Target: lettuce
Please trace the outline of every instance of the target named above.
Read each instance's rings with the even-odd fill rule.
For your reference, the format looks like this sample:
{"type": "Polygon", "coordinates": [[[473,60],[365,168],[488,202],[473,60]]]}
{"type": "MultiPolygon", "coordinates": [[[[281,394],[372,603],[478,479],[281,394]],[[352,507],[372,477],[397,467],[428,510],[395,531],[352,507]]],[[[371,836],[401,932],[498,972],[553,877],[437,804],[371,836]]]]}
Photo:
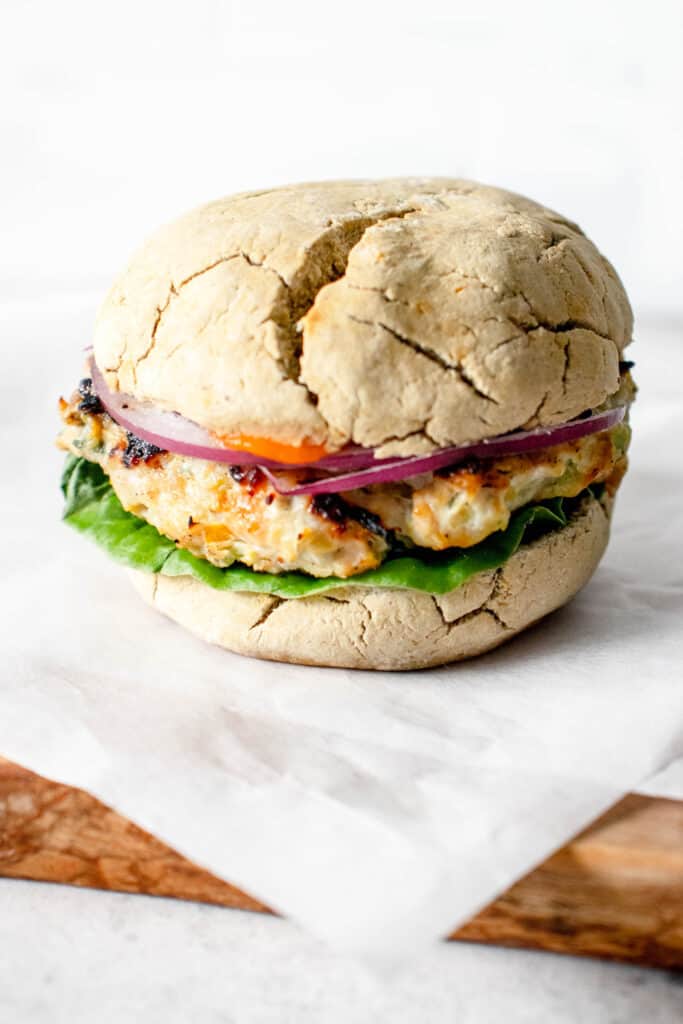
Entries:
{"type": "Polygon", "coordinates": [[[455,589],[476,573],[497,568],[506,562],[524,541],[566,524],[570,502],[561,498],[526,506],[513,514],[506,530],[494,533],[473,547],[436,553],[421,548],[392,555],[379,567],[347,579],[334,577],[316,578],[301,572],[274,574],[255,571],[237,563],[225,568],[219,568],[181,548],[142,519],[124,510],[102,468],[81,458],[69,454],[63,473],[62,488],[65,498],[64,521],[93,540],[118,561],[131,568],[171,576],[188,575],[216,589],[265,593],[287,598],[297,598],[322,593],[343,586],[358,586],[415,589],[434,594],[443,594],[455,589]]]}

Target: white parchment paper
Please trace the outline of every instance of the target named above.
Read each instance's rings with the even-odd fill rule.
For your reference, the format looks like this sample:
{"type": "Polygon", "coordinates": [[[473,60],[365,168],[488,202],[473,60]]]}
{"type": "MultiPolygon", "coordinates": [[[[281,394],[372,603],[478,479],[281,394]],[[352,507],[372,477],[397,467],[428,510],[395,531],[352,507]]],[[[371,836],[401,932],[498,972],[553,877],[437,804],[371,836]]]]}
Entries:
{"type": "Polygon", "coordinates": [[[141,604],[119,566],[60,523],[57,483],[61,460],[52,448],[57,394],[70,390],[80,372],[81,346],[88,341],[91,303],[84,301],[5,310],[3,323],[2,480],[0,753],[54,779],[84,787],[197,862],[292,918],[341,950],[393,961],[446,934],[641,780],[683,755],[683,568],[681,539],[683,414],[678,394],[683,367],[677,330],[651,326],[634,350],[642,393],[634,413],[633,467],[618,501],[611,548],[595,579],[575,602],[503,649],[468,664],[422,673],[389,675],[303,668],[242,659],[204,645],[141,604]]]}

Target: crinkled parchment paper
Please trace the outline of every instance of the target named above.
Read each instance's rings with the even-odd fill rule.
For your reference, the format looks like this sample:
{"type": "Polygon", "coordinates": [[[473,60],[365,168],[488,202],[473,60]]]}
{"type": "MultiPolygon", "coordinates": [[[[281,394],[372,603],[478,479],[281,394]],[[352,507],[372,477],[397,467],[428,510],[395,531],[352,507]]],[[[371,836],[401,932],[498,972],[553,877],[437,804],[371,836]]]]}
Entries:
{"type": "Polygon", "coordinates": [[[423,673],[387,675],[307,668],[242,659],[204,645],[140,603],[119,566],[61,524],[57,481],[61,460],[52,447],[57,393],[70,390],[79,375],[82,344],[87,344],[90,307],[65,304],[4,312],[4,338],[1,610],[3,629],[0,704],[0,753],[52,778],[85,788],[195,861],[254,895],[336,946],[360,955],[397,959],[446,934],[627,791],[683,753],[683,566],[681,537],[683,412],[678,391],[683,365],[675,332],[644,330],[635,352],[641,395],[634,413],[633,467],[617,504],[611,548],[594,580],[573,604],[507,646],[474,662],[423,673]]]}

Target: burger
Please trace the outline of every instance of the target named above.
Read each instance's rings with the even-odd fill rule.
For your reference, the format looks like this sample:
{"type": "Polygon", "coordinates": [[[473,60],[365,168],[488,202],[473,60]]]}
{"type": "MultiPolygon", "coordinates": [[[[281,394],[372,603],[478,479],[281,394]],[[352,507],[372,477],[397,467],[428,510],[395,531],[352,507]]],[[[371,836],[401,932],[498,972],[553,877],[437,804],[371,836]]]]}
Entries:
{"type": "Polygon", "coordinates": [[[204,639],[240,654],[306,664],[372,669],[417,669],[467,658],[493,648],[567,602],[591,577],[607,545],[613,499],[627,465],[628,411],[635,390],[622,351],[631,338],[633,314],[615,270],[573,222],[521,196],[464,180],[413,178],[305,184],[233,196],[206,204],[159,231],[143,246],[111,288],[99,312],[83,376],[71,399],[59,402],[63,424],[57,443],[68,452],[63,478],[66,520],[130,569],[134,585],[150,604],[204,639]]]}

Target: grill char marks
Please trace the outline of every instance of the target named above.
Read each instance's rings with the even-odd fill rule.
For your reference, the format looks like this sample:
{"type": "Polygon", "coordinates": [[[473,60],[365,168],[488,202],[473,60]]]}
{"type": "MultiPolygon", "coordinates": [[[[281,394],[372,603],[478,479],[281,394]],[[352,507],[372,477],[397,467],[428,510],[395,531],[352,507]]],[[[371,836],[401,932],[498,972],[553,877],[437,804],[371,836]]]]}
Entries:
{"type": "Polygon", "coordinates": [[[349,521],[355,522],[365,529],[383,539],[387,539],[388,533],[377,515],[364,509],[349,504],[337,495],[333,494],[321,494],[312,496],[311,503],[312,512],[337,526],[340,532],[344,532],[349,521]]]}
{"type": "Polygon", "coordinates": [[[126,431],[126,446],[121,452],[121,459],[123,464],[127,467],[135,466],[142,462],[149,464],[154,457],[164,453],[164,449],[157,446],[138,437],[129,431],[126,431]]]}
{"type": "MultiPolygon", "coordinates": [[[[310,511],[329,523],[342,535],[352,521],[374,535],[386,540],[390,533],[384,528],[379,517],[370,511],[347,503],[339,495],[333,494],[314,495],[310,500],[310,511]]],[[[258,466],[251,467],[234,465],[229,467],[229,473],[232,479],[243,487],[251,497],[266,484],[266,478],[258,466]]],[[[271,492],[266,497],[266,504],[270,505],[276,497],[276,492],[271,492]]]]}
{"type": "Polygon", "coordinates": [[[228,470],[231,477],[234,481],[242,486],[252,497],[265,483],[265,476],[259,467],[255,466],[247,466],[231,465],[228,470]]]}
{"type": "Polygon", "coordinates": [[[78,393],[81,399],[77,407],[79,411],[91,414],[98,414],[104,412],[103,407],[99,398],[93,389],[93,382],[91,378],[87,377],[80,380],[78,386],[78,393]]]}
{"type": "Polygon", "coordinates": [[[468,457],[468,458],[438,469],[434,471],[434,476],[446,479],[450,477],[457,472],[467,473],[473,475],[480,473],[485,465],[480,458],[473,456],[468,457]]]}

